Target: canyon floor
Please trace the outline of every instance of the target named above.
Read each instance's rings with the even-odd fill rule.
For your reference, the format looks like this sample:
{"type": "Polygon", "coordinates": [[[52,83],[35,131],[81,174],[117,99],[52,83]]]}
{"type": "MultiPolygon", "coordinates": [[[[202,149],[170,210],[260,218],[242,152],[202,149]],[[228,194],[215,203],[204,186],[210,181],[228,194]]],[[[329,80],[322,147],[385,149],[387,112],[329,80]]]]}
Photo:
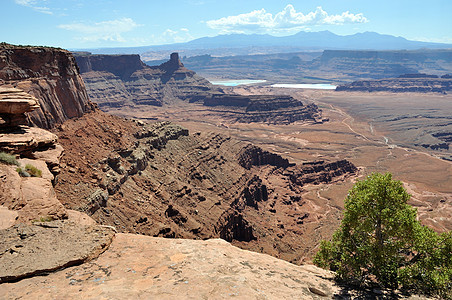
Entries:
{"type": "MultiPolygon", "coordinates": [[[[301,100],[305,103],[314,102],[323,110],[323,116],[330,120],[322,124],[309,124],[297,122],[287,125],[230,122],[225,114],[197,104],[182,103],[176,108],[143,106],[131,108],[109,109],[108,113],[147,120],[171,120],[193,131],[211,131],[229,135],[239,140],[251,142],[265,149],[281,155],[296,163],[322,159],[347,159],[361,169],[358,178],[374,172],[391,172],[395,178],[404,182],[406,188],[412,195],[411,204],[418,208],[420,219],[426,224],[439,231],[452,230],[452,162],[441,158],[449,158],[452,150],[435,150],[415,145],[427,139],[429,131],[451,128],[452,95],[409,93],[404,94],[384,93],[358,93],[311,90],[281,89],[253,86],[232,88],[234,92],[241,94],[289,94],[301,100]]],[[[356,179],[351,179],[331,184],[310,186],[302,197],[324,207],[332,207],[340,210],[343,206],[343,200],[356,179]]]]}

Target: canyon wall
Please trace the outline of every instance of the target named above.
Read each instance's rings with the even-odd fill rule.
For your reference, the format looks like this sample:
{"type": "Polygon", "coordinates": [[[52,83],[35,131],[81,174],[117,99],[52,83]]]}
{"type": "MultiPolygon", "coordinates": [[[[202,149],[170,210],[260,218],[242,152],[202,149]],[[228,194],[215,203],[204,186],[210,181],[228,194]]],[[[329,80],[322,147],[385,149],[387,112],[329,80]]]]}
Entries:
{"type": "Polygon", "coordinates": [[[74,58],[70,52],[62,49],[46,47],[18,46],[2,43],[0,46],[0,84],[9,87],[16,87],[36,97],[38,100],[40,108],[28,114],[29,124],[43,128],[51,128],[63,122],[68,119],[82,116],[86,112],[93,110],[94,106],[89,100],[85,87],[74,58]]]}
{"type": "Polygon", "coordinates": [[[239,95],[225,92],[221,87],[215,86],[205,79],[185,67],[181,62],[177,53],[171,54],[170,60],[157,66],[147,66],[140,59],[138,55],[92,55],[85,53],[76,53],[75,55],[88,90],[91,100],[95,101],[104,111],[117,113],[117,111],[139,106],[165,106],[169,108],[196,102],[212,108],[212,113],[232,121],[245,123],[256,122],[262,122],[280,124],[288,124],[296,121],[323,122],[321,112],[315,104],[305,105],[300,101],[285,95],[239,95]]]}
{"type": "Polygon", "coordinates": [[[394,92],[398,93],[403,92],[416,92],[425,93],[432,92],[445,94],[452,91],[452,79],[446,77],[442,78],[438,78],[438,76],[430,75],[430,77],[423,76],[419,77],[414,76],[417,74],[406,74],[412,76],[401,76],[398,78],[391,78],[376,80],[366,80],[356,81],[349,84],[341,85],[336,88],[336,91],[349,91],[372,92],[379,92],[383,91],[388,92],[394,92]]]}
{"type": "Polygon", "coordinates": [[[90,98],[102,108],[142,105],[161,106],[165,104],[171,104],[180,100],[195,101],[206,97],[217,90],[205,79],[199,76],[194,72],[186,69],[180,61],[177,53],[172,54],[169,61],[157,66],[147,66],[140,59],[138,55],[92,55],[84,53],[75,53],[76,60],[79,65],[82,76],[86,84],[90,98]]]}

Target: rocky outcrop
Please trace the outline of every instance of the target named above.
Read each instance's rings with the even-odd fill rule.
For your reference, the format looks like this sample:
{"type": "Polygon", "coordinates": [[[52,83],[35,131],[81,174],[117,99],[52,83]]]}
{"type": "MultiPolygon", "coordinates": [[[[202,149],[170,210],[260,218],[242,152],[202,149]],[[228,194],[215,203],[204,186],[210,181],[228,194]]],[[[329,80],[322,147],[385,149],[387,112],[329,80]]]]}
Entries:
{"type": "Polygon", "coordinates": [[[4,285],[0,290],[0,298],[65,298],[122,299],[127,298],[176,299],[218,299],[234,297],[250,299],[268,298],[273,299],[322,299],[341,294],[341,289],[332,282],[333,273],[310,265],[297,266],[269,256],[239,249],[220,239],[203,241],[157,238],[139,235],[125,234],[117,234],[109,248],[96,260],[43,276],[39,276],[4,285]]]}
{"type": "Polygon", "coordinates": [[[114,229],[97,226],[91,218],[79,212],[67,210],[57,198],[53,186],[55,178],[59,171],[59,162],[63,149],[57,142],[57,136],[41,128],[31,128],[25,125],[27,118],[25,114],[39,108],[38,99],[20,90],[13,88],[4,89],[0,87],[0,150],[3,158],[0,162],[0,263],[0,284],[54,271],[66,267],[79,264],[96,257],[106,249],[111,242],[114,234],[114,229]]]}
{"type": "Polygon", "coordinates": [[[236,241],[240,241],[249,242],[256,239],[253,233],[253,229],[249,222],[245,220],[242,214],[238,213],[231,213],[227,212],[224,216],[221,217],[217,225],[216,224],[217,229],[216,230],[221,238],[229,242],[236,241]]]}
{"type": "MultiPolygon", "coordinates": [[[[66,219],[68,216],[65,208],[57,198],[52,185],[53,175],[46,169],[46,165],[41,161],[26,162],[44,172],[43,177],[21,177],[16,170],[17,166],[7,166],[0,163],[0,179],[1,185],[0,205],[4,206],[11,210],[17,211],[18,215],[15,221],[17,223],[28,223],[42,218],[50,220],[66,219]],[[51,176],[44,176],[49,173],[51,176]]],[[[23,163],[22,168],[26,165],[23,163]]]]}
{"type": "Polygon", "coordinates": [[[59,169],[58,167],[59,159],[63,151],[62,147],[57,142],[57,136],[43,129],[24,126],[27,122],[27,118],[25,114],[39,108],[38,99],[18,89],[0,87],[0,121],[0,151],[11,153],[32,159],[38,159],[47,163],[47,167],[51,170],[53,174],[57,174],[59,169]]]}
{"type": "Polygon", "coordinates": [[[353,164],[346,160],[339,160],[341,161],[330,162],[320,161],[310,162],[304,163],[285,170],[284,175],[288,176],[291,183],[295,185],[302,186],[309,184],[314,184],[327,183],[332,182],[335,178],[339,178],[344,175],[352,173],[356,173],[358,170],[353,164]]]}
{"type": "Polygon", "coordinates": [[[251,178],[251,179],[247,184],[247,185],[242,192],[242,193],[241,197],[245,199],[245,203],[248,207],[249,206],[253,207],[257,209],[258,207],[258,203],[268,201],[268,191],[267,187],[257,175],[256,175],[251,178]]]}
{"type": "Polygon", "coordinates": [[[146,67],[146,66],[140,59],[139,55],[90,55],[90,53],[83,53],[75,52],[74,55],[81,74],[92,72],[106,72],[111,73],[118,77],[122,80],[130,80],[130,78],[133,73],[146,67]]]}
{"type": "Polygon", "coordinates": [[[24,46],[18,46],[2,43],[0,45],[0,85],[5,85],[9,87],[16,87],[37,98],[40,108],[28,114],[28,120],[29,124],[48,129],[68,119],[81,116],[94,108],[93,104],[89,101],[82,78],[81,78],[74,58],[69,51],[56,48],[24,46]]]}
{"type": "Polygon", "coordinates": [[[151,138],[146,142],[154,148],[159,149],[163,148],[169,140],[175,140],[182,136],[188,136],[189,133],[187,129],[184,128],[179,125],[169,122],[161,122],[145,126],[139,131],[133,135],[138,139],[151,138]]]}
{"type": "Polygon", "coordinates": [[[281,95],[277,96],[271,95],[245,95],[223,94],[215,94],[210,98],[204,99],[204,105],[209,106],[224,106],[241,107],[245,108],[247,112],[254,111],[271,111],[280,109],[291,108],[295,108],[304,105],[301,101],[297,100],[290,96],[281,95]]]}
{"type": "Polygon", "coordinates": [[[356,81],[352,83],[338,86],[335,91],[348,91],[371,92],[388,92],[401,93],[408,92],[427,93],[431,92],[438,93],[447,93],[452,91],[452,79],[448,78],[437,78],[439,76],[423,74],[406,74],[397,78],[392,78],[376,80],[366,80],[356,81]]]}
{"type": "Polygon", "coordinates": [[[211,97],[204,99],[204,105],[210,107],[215,107],[216,112],[224,117],[234,121],[246,123],[261,122],[276,124],[289,124],[297,121],[314,122],[323,122],[321,115],[321,110],[314,104],[305,105],[300,101],[295,99],[290,96],[278,95],[246,95],[224,94],[215,94],[211,97]]]}
{"type": "Polygon", "coordinates": [[[52,219],[60,219],[67,218],[66,210],[56,197],[52,184],[54,177],[59,171],[59,160],[64,149],[57,143],[57,136],[45,130],[38,128],[32,128],[22,125],[26,119],[25,113],[38,108],[37,99],[17,89],[10,88],[8,89],[0,89],[0,109],[2,120],[16,120],[12,122],[5,122],[0,125],[0,151],[14,155],[18,159],[11,164],[0,163],[0,204],[18,212],[15,222],[26,223],[41,218],[52,219]],[[29,168],[34,168],[38,170],[30,177],[29,168]]]}
{"type": "Polygon", "coordinates": [[[102,109],[132,105],[145,105],[160,106],[173,103],[181,100],[186,101],[194,101],[205,98],[212,90],[216,90],[208,81],[185,68],[180,61],[177,53],[172,53],[169,61],[158,66],[147,66],[140,59],[138,55],[101,55],[79,54],[75,53],[76,60],[80,66],[81,73],[87,87],[91,100],[97,102],[102,109]]]}
{"type": "Polygon", "coordinates": [[[66,221],[38,222],[31,225],[20,224],[4,230],[0,230],[0,266],[0,284],[12,281],[17,281],[24,278],[47,273],[66,267],[80,264],[96,257],[104,251],[110,244],[114,235],[114,231],[110,228],[98,226],[85,226],[66,221]]]}
{"type": "Polygon", "coordinates": [[[28,125],[27,118],[25,113],[30,112],[40,107],[36,98],[20,90],[13,88],[6,88],[0,86],[0,127],[4,129],[7,128],[12,128],[16,127],[20,125],[28,125]]]}
{"type": "Polygon", "coordinates": [[[271,165],[274,166],[284,168],[291,166],[288,160],[283,158],[277,154],[271,153],[253,145],[248,145],[242,149],[239,155],[238,160],[239,164],[244,168],[249,170],[253,166],[271,165]]]}

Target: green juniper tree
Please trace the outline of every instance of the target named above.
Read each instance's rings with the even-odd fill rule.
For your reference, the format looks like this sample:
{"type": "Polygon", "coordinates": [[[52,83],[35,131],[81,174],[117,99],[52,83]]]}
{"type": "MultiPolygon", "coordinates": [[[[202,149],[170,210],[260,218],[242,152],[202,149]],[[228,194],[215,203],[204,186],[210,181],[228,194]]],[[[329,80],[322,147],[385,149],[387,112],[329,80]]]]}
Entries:
{"type": "Polygon", "coordinates": [[[345,201],[345,209],[343,218],[340,228],[335,232],[331,241],[321,241],[320,249],[313,261],[316,265],[336,271],[337,277],[348,282],[359,284],[376,283],[384,287],[394,288],[399,287],[432,294],[440,294],[446,298],[450,297],[452,273],[452,236],[450,231],[439,235],[429,228],[421,225],[417,219],[417,210],[406,203],[410,197],[400,181],[392,180],[392,175],[388,173],[384,174],[374,173],[362,181],[358,181],[349,193],[345,201]]]}

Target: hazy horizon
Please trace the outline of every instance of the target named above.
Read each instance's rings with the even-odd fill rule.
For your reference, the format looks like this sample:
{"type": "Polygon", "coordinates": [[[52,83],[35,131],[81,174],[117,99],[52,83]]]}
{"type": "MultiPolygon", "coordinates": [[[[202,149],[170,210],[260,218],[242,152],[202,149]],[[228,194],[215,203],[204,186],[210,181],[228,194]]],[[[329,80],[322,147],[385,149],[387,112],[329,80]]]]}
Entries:
{"type": "Polygon", "coordinates": [[[377,3],[358,0],[351,0],[341,4],[334,0],[304,1],[281,1],[257,0],[243,1],[233,0],[226,2],[214,0],[178,0],[167,3],[139,0],[128,1],[106,0],[95,1],[79,0],[58,1],[54,0],[5,0],[2,4],[5,14],[0,21],[3,27],[8,29],[1,32],[0,41],[15,44],[44,45],[75,49],[110,47],[133,47],[179,43],[201,38],[233,33],[258,34],[269,34],[275,36],[286,36],[302,31],[330,31],[338,35],[350,35],[367,31],[403,37],[409,40],[440,43],[452,43],[452,19],[448,16],[452,8],[452,2],[447,0],[419,1],[394,1],[384,0],[377,3]]]}

